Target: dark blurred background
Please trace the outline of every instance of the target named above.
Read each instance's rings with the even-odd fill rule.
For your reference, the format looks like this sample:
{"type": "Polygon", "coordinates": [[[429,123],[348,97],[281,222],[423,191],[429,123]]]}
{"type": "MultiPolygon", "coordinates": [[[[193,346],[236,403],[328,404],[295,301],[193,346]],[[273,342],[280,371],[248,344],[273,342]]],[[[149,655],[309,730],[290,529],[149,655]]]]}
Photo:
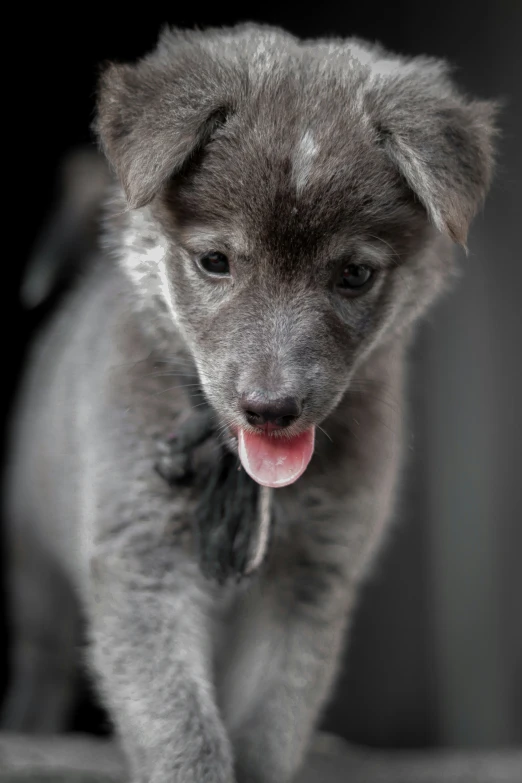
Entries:
{"type": "MultiPolygon", "coordinates": [[[[138,4],[100,10],[80,3],[57,10],[31,11],[21,4],[3,25],[4,59],[4,166],[9,182],[3,273],[4,343],[2,396],[2,443],[28,341],[48,312],[24,312],[18,294],[20,281],[35,241],[52,208],[59,162],[68,149],[89,141],[97,70],[102,61],[134,59],[154,45],[160,25],[166,22],[185,27],[231,24],[244,19],[278,24],[301,36],[354,35],[378,41],[401,53],[443,56],[455,63],[457,82],[479,97],[504,99],[498,171],[493,191],[471,234],[469,256],[461,258],[462,278],[420,328],[410,362],[408,449],[395,533],[365,589],[356,618],[342,676],[324,723],[348,739],[374,746],[401,747],[447,746],[486,747],[522,744],[522,256],[519,237],[522,221],[522,2],[518,0],[453,0],[392,2],[375,0],[364,3],[325,2],[294,10],[271,11],[258,2],[229,7],[221,2],[212,13],[193,2],[185,13],[183,4],[138,4]]],[[[78,704],[72,729],[104,730],[104,721],[86,691],[78,704]]],[[[4,602],[0,606],[0,660],[8,644],[4,602]]],[[[9,672],[0,661],[0,699],[9,672]]]]}

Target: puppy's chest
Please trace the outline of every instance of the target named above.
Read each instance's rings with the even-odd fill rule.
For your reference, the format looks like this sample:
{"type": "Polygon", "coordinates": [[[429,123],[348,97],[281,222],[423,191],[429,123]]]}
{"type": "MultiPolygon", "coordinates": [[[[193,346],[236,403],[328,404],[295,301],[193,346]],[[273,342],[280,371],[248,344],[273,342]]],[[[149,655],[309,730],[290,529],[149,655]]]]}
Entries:
{"type": "Polygon", "coordinates": [[[175,430],[177,422],[189,406],[179,379],[167,373],[163,364],[156,361],[138,342],[136,351],[127,351],[127,360],[114,365],[107,370],[98,401],[93,407],[91,422],[94,437],[90,438],[90,459],[86,460],[91,482],[96,489],[99,509],[105,515],[134,520],[152,514],[167,517],[171,509],[179,509],[189,502],[184,492],[174,492],[158,474],[156,468],[162,445],[166,443],[175,430]]]}

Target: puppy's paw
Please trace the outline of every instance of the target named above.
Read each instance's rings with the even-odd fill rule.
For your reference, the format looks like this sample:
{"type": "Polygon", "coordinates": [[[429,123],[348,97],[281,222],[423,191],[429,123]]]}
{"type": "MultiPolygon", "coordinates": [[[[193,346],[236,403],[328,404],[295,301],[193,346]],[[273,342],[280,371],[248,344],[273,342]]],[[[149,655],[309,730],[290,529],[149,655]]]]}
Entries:
{"type": "Polygon", "coordinates": [[[151,776],[140,781],[140,783],[236,783],[236,779],[232,769],[231,761],[229,757],[220,758],[214,754],[207,756],[203,754],[201,758],[196,759],[191,762],[187,759],[179,759],[173,763],[161,764],[156,768],[151,776]]]}

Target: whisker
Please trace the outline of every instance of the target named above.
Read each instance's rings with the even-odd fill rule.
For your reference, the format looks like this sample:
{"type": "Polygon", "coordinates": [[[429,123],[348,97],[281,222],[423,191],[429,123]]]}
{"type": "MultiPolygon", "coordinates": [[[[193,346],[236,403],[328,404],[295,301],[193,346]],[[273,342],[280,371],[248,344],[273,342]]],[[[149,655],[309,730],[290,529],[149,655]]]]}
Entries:
{"type": "MultiPolygon", "coordinates": [[[[176,385],[157,391],[149,393],[151,394],[146,395],[144,399],[148,399],[159,396],[168,392],[180,389],[194,388],[195,386],[199,387],[199,384],[183,384],[181,385],[176,385]]],[[[193,391],[188,393],[195,396],[203,396],[203,392],[193,391]]]]}
{"type": "Polygon", "coordinates": [[[358,393],[364,394],[365,397],[376,402],[386,406],[392,411],[397,414],[402,414],[402,408],[397,400],[388,400],[370,392],[355,392],[358,393]]]}
{"type": "Polygon", "coordinates": [[[329,434],[327,433],[325,429],[318,425],[317,424],[317,428],[333,443],[333,441],[329,434]]]}
{"type": "Polygon", "coordinates": [[[129,367],[136,366],[139,364],[146,362],[150,358],[150,354],[145,357],[140,359],[134,360],[128,362],[124,362],[111,365],[110,369],[116,369],[124,367],[129,367]]]}
{"type": "MultiPolygon", "coordinates": [[[[143,378],[156,377],[178,377],[193,378],[197,375],[194,373],[186,373],[166,371],[160,371],[158,372],[154,372],[146,374],[143,378]]],[[[200,385],[199,383],[196,385],[200,385]]]]}
{"type": "Polygon", "coordinates": [[[367,397],[387,405],[397,411],[402,411],[401,401],[397,398],[393,396],[385,396],[377,394],[373,390],[373,384],[368,381],[368,385],[364,385],[364,382],[358,381],[359,382],[352,383],[347,391],[348,395],[351,393],[367,397]]]}
{"type": "Polygon", "coordinates": [[[172,357],[167,359],[155,359],[154,362],[156,364],[170,364],[174,366],[178,365],[181,366],[190,367],[196,370],[195,363],[190,360],[183,357],[172,357]]]}

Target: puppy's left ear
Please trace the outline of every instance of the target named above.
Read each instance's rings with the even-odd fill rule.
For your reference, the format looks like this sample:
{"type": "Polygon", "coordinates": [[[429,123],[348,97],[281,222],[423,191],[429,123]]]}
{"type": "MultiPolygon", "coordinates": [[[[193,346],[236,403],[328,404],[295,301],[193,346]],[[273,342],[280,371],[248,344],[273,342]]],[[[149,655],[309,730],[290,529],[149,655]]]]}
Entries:
{"type": "Polygon", "coordinates": [[[371,86],[368,92],[368,103],[381,145],[425,208],[433,224],[441,231],[448,234],[455,242],[465,246],[470,223],[482,203],[490,184],[493,167],[493,139],[496,133],[495,120],[499,107],[496,103],[467,100],[459,95],[449,80],[443,63],[419,58],[403,65],[394,71],[386,69],[373,75],[371,86]]]}

